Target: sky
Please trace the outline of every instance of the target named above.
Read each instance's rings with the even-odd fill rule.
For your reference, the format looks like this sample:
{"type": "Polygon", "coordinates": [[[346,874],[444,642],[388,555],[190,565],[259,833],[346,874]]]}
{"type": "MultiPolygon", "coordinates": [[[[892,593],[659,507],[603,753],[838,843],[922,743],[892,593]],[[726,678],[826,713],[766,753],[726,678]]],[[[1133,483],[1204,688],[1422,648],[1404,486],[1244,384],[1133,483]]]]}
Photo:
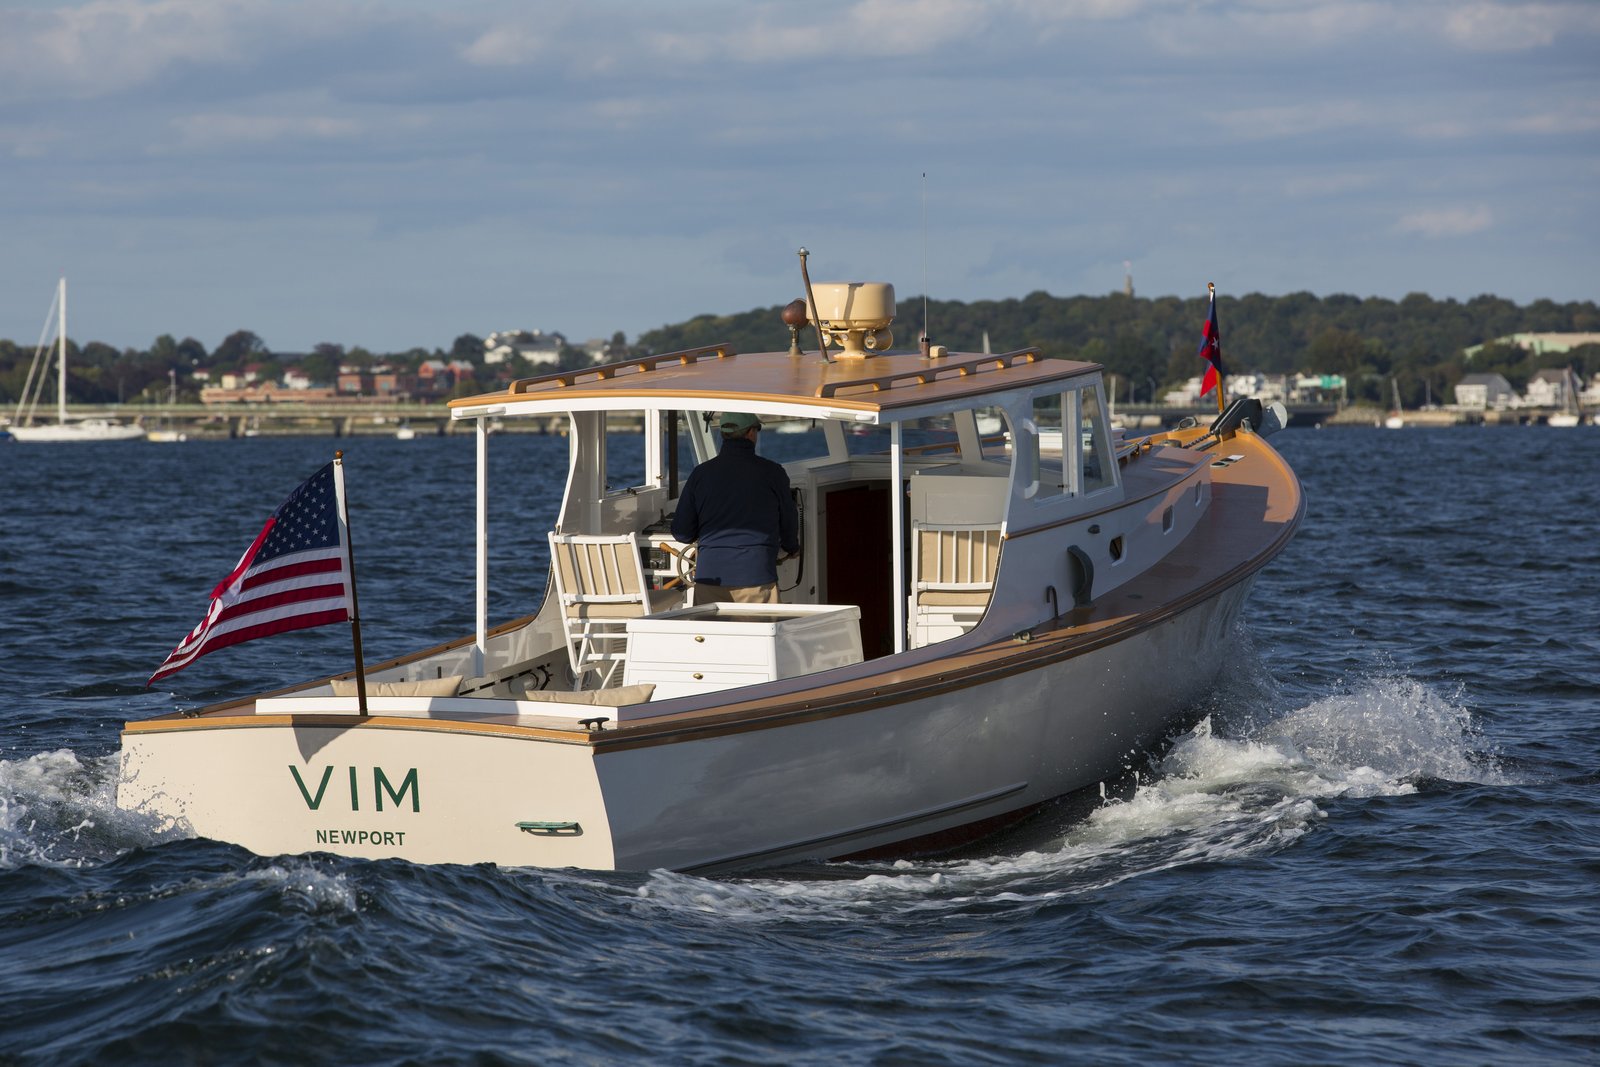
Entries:
{"type": "Polygon", "coordinates": [[[0,336],[30,346],[39,336],[58,276],[68,277],[70,337],[144,349],[162,333],[215,346],[231,331],[250,329],[277,353],[331,342],[383,352],[450,347],[457,335],[523,328],[559,331],[575,341],[788,302],[802,293],[796,249],[807,247],[812,281],[888,280],[902,297],[901,322],[918,322],[913,296],[966,301],[1118,291],[1128,262],[1139,296],[1268,293],[1574,300],[1600,300],[1600,3],[1593,0],[674,0],[94,0],[78,4],[0,0],[0,336]]]}

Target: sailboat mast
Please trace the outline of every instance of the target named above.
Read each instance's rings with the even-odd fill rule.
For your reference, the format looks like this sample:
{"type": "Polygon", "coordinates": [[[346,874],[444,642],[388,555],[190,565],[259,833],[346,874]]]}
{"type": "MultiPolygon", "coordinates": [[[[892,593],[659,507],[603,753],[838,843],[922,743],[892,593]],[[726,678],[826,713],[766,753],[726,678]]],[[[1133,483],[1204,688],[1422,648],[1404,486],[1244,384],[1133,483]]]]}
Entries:
{"type": "Polygon", "coordinates": [[[66,282],[63,276],[58,284],[58,423],[66,423],[66,383],[67,379],[66,360],[66,282]]]}

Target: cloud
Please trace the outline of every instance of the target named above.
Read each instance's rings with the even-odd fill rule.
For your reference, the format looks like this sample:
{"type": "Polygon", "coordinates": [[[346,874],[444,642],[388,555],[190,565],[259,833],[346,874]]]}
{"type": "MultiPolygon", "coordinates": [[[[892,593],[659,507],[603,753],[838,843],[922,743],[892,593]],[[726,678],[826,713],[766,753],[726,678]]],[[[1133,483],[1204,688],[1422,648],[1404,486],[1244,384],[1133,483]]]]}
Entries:
{"type": "Polygon", "coordinates": [[[1518,3],[1480,2],[1454,8],[1442,20],[1443,35],[1450,41],[1469,50],[1484,52],[1513,52],[1549,46],[1565,35],[1576,32],[1591,33],[1600,32],[1600,10],[1592,3],[1518,3]]]}
{"type": "Polygon", "coordinates": [[[109,94],[143,83],[178,61],[221,63],[238,56],[237,22],[246,5],[234,0],[97,0],[91,3],[45,10],[29,9],[0,12],[0,90],[8,99],[40,90],[84,98],[109,94]]]}
{"type": "Polygon", "coordinates": [[[515,66],[534,61],[544,49],[545,38],[526,26],[500,25],[485,31],[461,50],[462,57],[470,64],[484,67],[515,66]]]}
{"type": "Polygon", "coordinates": [[[1542,135],[1562,135],[1594,132],[1600,129],[1600,100],[1570,101],[1556,108],[1518,117],[1508,122],[1508,128],[1514,132],[1542,135]]]}
{"type": "Polygon", "coordinates": [[[203,113],[178,117],[172,121],[187,148],[270,143],[291,140],[332,139],[350,137],[359,132],[359,125],[353,120],[320,115],[279,115],[203,113]]]}
{"type": "Polygon", "coordinates": [[[1367,190],[1376,186],[1376,179],[1373,175],[1364,173],[1334,173],[1314,172],[1291,177],[1283,184],[1283,192],[1290,198],[1315,198],[1335,196],[1346,193],[1367,190]]]}
{"type": "Polygon", "coordinates": [[[1391,0],[1352,2],[1348,0],[1240,0],[1228,3],[1174,5],[1151,22],[1152,43],[1166,53],[1186,57],[1215,60],[1219,56],[1248,56],[1254,61],[1261,57],[1320,52],[1377,30],[1392,30],[1408,18],[1391,0]]]}
{"type": "Polygon", "coordinates": [[[860,0],[833,12],[824,7],[766,4],[741,9],[720,32],[712,25],[657,31],[647,38],[660,56],[689,61],[716,60],[748,64],[778,61],[805,62],[824,57],[877,57],[926,55],[979,33],[1004,7],[990,0],[860,0]]]}
{"type": "Polygon", "coordinates": [[[1265,140],[1327,132],[1336,129],[1364,126],[1381,120],[1382,114],[1371,105],[1354,100],[1314,100],[1304,103],[1241,108],[1217,112],[1211,118],[1239,140],[1265,140]]]}
{"type": "Polygon", "coordinates": [[[1396,232],[1416,234],[1426,238],[1433,239],[1465,236],[1488,229],[1493,223],[1492,213],[1487,205],[1480,204],[1469,207],[1428,209],[1410,213],[1401,217],[1395,225],[1396,232]]]}

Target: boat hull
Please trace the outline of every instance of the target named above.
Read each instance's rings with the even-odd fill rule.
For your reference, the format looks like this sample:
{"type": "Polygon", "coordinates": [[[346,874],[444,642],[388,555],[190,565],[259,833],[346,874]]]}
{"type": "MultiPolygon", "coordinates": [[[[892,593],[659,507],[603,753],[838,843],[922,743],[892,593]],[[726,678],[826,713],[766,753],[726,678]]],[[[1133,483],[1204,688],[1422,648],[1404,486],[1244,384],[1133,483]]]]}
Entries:
{"type": "Polygon", "coordinates": [[[50,424],[37,426],[13,426],[10,430],[11,436],[17,441],[27,443],[56,443],[135,440],[147,436],[142,427],[93,420],[83,422],[50,424]]]}
{"type": "Polygon", "coordinates": [[[861,686],[848,703],[820,704],[801,720],[754,720],[627,741],[619,730],[595,742],[570,732],[421,719],[241,715],[222,722],[125,732],[118,803],[264,855],[318,851],[425,862],[628,869],[721,870],[858,854],[1000,820],[1065,794],[1126,774],[1146,750],[1199,715],[1198,702],[1216,681],[1249,586],[1248,577],[1177,614],[1134,628],[1120,640],[1056,659],[1044,654],[1012,670],[970,673],[922,696],[874,699],[871,686],[861,686]]]}

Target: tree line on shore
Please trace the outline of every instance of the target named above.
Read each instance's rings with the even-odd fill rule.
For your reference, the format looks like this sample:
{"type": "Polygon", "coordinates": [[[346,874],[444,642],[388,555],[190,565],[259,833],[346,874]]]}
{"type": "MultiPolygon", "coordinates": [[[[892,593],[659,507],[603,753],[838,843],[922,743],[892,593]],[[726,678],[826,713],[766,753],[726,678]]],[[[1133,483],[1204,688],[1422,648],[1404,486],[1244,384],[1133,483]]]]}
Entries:
{"type": "MultiPolygon", "coordinates": [[[[1463,302],[1413,293],[1400,300],[1298,292],[1280,296],[1217,297],[1217,311],[1227,372],[1308,373],[1344,376],[1352,399],[1388,404],[1392,377],[1407,407],[1448,400],[1452,387],[1467,373],[1501,373],[1519,392],[1539,369],[1570,364],[1586,378],[1600,372],[1600,345],[1587,345],[1567,353],[1538,355],[1513,345],[1488,343],[1518,333],[1600,333],[1600,309],[1593,301],[1561,303],[1541,299],[1524,306],[1488,294],[1463,302]],[[1464,350],[1486,344],[1469,361],[1464,350]]],[[[1037,291],[1023,298],[976,302],[929,301],[927,329],[932,342],[956,351],[981,351],[986,335],[994,352],[1035,347],[1050,355],[1100,363],[1118,382],[1122,396],[1149,403],[1204,369],[1197,355],[1207,298],[1135,297],[1124,294],[1060,297],[1037,291]]],[[[725,316],[705,315],[641,335],[640,344],[660,352],[726,341],[739,351],[787,348],[789,338],[776,306],[725,316]]],[[[898,301],[897,347],[912,348],[923,327],[920,296],[898,301]]]]}
{"type": "MultiPolygon", "coordinates": [[[[1407,407],[1448,399],[1455,383],[1468,373],[1501,373],[1519,392],[1540,368],[1570,365],[1586,378],[1600,372],[1600,345],[1587,345],[1565,353],[1541,355],[1494,340],[1519,333],[1600,333],[1600,308],[1592,301],[1562,303],[1541,299],[1524,306],[1487,294],[1463,302],[1413,293],[1400,300],[1299,292],[1280,296],[1218,296],[1217,307],[1226,369],[1236,372],[1337,374],[1346,378],[1350,399],[1388,403],[1392,378],[1407,407]],[[1469,361],[1464,350],[1484,344],[1469,361]]],[[[1055,296],[1039,291],[1025,297],[990,301],[929,301],[928,336],[953,351],[980,351],[986,337],[995,352],[1035,346],[1050,355],[1102,363],[1124,397],[1148,402],[1200,372],[1196,351],[1207,309],[1205,297],[1055,296]]],[[[196,395],[192,371],[206,370],[212,379],[253,366],[271,380],[292,364],[315,382],[332,383],[342,366],[386,366],[412,372],[425,359],[462,360],[474,365],[478,380],[462,382],[463,391],[492,387],[494,379],[548,372],[514,355],[504,363],[485,368],[483,341],[473,334],[460,334],[449,347],[381,354],[327,342],[303,354],[273,353],[255,333],[239,329],[210,351],[194,339],[163,335],[144,351],[90,341],[78,347],[69,340],[69,398],[76,403],[163,401],[174,378],[182,398],[196,395]]],[[[703,315],[644,333],[630,346],[618,332],[607,349],[608,360],[727,342],[737,351],[787,350],[790,336],[775,305],[727,315],[703,315]]],[[[0,339],[0,403],[15,404],[21,395],[34,351],[0,339]]],[[[922,330],[922,299],[913,297],[900,300],[896,350],[913,349],[922,330]]],[[[565,349],[559,358],[562,369],[586,365],[592,357],[578,349],[565,349]]]]}

